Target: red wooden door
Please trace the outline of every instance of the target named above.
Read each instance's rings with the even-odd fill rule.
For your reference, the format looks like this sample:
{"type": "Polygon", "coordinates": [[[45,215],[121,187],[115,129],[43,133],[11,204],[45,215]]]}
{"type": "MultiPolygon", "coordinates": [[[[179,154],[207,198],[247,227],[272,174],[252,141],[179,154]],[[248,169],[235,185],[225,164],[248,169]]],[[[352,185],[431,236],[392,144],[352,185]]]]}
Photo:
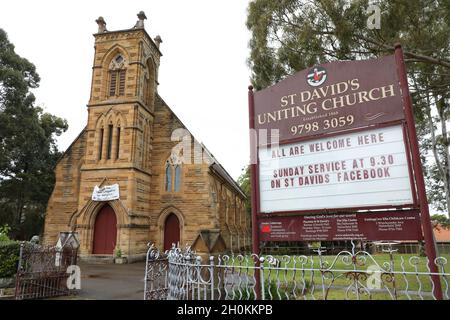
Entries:
{"type": "Polygon", "coordinates": [[[172,213],[166,219],[164,229],[164,250],[169,250],[172,246],[173,243],[177,244],[180,240],[180,230],[179,221],[176,215],[172,213]]]}
{"type": "Polygon", "coordinates": [[[113,254],[116,245],[117,227],[117,223],[116,216],[114,211],[109,205],[105,205],[98,213],[96,217],[95,225],[94,229],[94,233],[93,254],[113,254]]]}

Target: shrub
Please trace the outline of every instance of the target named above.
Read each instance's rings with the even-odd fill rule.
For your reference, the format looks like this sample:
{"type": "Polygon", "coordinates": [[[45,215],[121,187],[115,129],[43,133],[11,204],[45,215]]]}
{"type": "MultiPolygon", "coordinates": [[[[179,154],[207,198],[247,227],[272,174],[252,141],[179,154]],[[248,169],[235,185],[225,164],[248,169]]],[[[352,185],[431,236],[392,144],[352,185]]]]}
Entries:
{"type": "Polygon", "coordinates": [[[20,242],[12,241],[5,242],[0,242],[0,278],[8,278],[13,277],[16,273],[19,260],[20,250],[20,242]]]}
{"type": "Polygon", "coordinates": [[[121,258],[122,256],[122,252],[120,248],[116,248],[115,251],[115,257],[117,258],[121,258]]]}

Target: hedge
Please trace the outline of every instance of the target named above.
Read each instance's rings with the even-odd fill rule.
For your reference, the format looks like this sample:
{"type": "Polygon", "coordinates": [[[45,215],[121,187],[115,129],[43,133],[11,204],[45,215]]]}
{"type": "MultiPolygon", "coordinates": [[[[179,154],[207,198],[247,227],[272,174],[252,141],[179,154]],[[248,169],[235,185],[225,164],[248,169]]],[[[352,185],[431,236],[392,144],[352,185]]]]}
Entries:
{"type": "Polygon", "coordinates": [[[10,241],[6,242],[0,242],[0,278],[9,278],[13,277],[16,273],[19,260],[20,250],[20,242],[14,241],[10,241]]]}

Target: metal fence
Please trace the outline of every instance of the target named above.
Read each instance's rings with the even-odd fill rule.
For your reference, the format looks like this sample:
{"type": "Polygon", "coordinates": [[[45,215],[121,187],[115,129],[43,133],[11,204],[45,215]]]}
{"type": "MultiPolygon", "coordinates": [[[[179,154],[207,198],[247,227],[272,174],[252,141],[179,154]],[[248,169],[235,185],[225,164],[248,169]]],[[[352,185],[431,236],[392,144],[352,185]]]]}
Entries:
{"type": "Polygon", "coordinates": [[[430,273],[427,257],[398,255],[390,244],[382,249],[383,254],[373,255],[365,251],[358,251],[353,243],[352,250],[344,250],[335,255],[326,256],[326,248],[319,248],[313,251],[311,255],[288,256],[241,254],[236,254],[202,257],[189,248],[174,248],[164,253],[160,253],[152,246],[148,253],[145,281],[145,299],[206,300],[252,300],[258,298],[272,300],[317,300],[343,299],[350,300],[378,299],[407,300],[419,299],[424,300],[437,298],[434,278],[439,280],[443,299],[449,299],[449,285],[448,281],[450,274],[446,272],[447,260],[444,256],[431,262],[437,265],[439,273],[430,273]],[[257,286],[256,279],[259,274],[261,289],[257,286]]]}
{"type": "Polygon", "coordinates": [[[16,278],[15,299],[21,300],[24,299],[37,299],[69,295],[71,292],[68,287],[67,282],[69,275],[66,269],[71,265],[76,265],[77,261],[77,250],[69,247],[62,248],[54,247],[49,247],[31,244],[22,243],[20,251],[20,258],[16,278]]]}

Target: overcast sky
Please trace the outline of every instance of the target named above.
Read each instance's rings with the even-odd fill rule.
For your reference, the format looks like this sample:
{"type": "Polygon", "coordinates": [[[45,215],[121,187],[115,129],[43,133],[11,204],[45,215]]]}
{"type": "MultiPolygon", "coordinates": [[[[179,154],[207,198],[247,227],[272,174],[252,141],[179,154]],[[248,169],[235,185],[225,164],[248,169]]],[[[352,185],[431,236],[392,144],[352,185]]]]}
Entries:
{"type": "Polygon", "coordinates": [[[159,34],[162,38],[161,50],[163,55],[159,72],[159,93],[181,120],[199,141],[204,143],[219,161],[235,179],[241,174],[241,169],[247,164],[249,155],[248,134],[247,91],[250,75],[246,62],[248,55],[248,42],[250,35],[245,26],[248,1],[202,0],[148,0],[144,1],[130,0],[124,1],[106,0],[85,1],[16,0],[3,2],[0,11],[0,27],[6,31],[18,54],[34,63],[41,78],[40,88],[34,91],[38,102],[48,112],[68,120],[69,130],[58,139],[59,149],[65,150],[87,123],[87,104],[89,99],[95,38],[91,35],[97,31],[96,18],[103,15],[109,31],[132,28],[137,20],[137,13],[142,9],[146,14],[145,28],[152,38],[159,34]]]}

